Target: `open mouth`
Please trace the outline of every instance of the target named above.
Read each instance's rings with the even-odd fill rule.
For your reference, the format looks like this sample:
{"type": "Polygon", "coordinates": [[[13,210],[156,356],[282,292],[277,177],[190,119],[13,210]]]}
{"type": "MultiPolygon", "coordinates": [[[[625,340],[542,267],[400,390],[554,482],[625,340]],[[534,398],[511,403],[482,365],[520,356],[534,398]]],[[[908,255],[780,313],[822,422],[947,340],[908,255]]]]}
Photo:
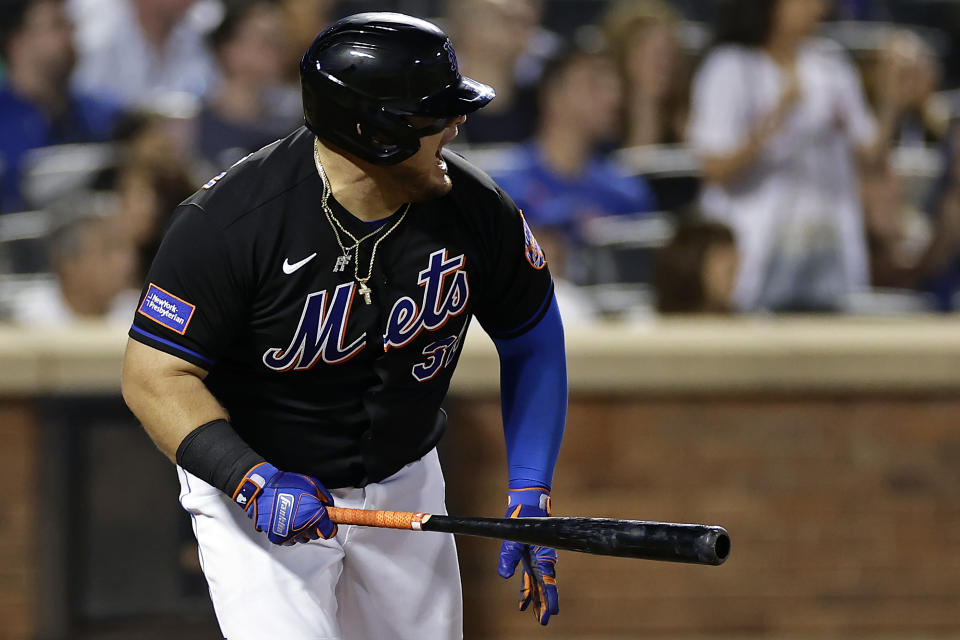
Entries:
{"type": "Polygon", "coordinates": [[[442,158],[442,151],[444,146],[442,143],[437,149],[435,156],[437,160],[437,165],[443,172],[447,172],[447,165],[446,161],[442,158]]]}
{"type": "Polygon", "coordinates": [[[449,127],[441,139],[435,154],[437,163],[437,165],[442,172],[446,173],[447,169],[447,164],[442,156],[442,152],[445,146],[456,138],[459,132],[459,128],[455,125],[463,120],[460,118],[454,118],[450,123],[455,126],[449,127]]]}

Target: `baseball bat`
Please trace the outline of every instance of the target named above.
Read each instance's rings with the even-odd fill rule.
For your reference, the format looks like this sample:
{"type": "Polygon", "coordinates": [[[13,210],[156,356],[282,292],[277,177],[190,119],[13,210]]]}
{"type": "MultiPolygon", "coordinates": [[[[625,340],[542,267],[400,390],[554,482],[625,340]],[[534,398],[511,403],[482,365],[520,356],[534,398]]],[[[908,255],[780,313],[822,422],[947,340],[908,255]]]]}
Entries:
{"type": "Polygon", "coordinates": [[[329,517],[338,524],[367,526],[418,531],[435,531],[509,540],[521,543],[594,554],[709,565],[721,565],[730,553],[730,537],[724,528],[716,526],[602,518],[570,517],[511,518],[460,517],[419,513],[326,507],[329,517]]]}

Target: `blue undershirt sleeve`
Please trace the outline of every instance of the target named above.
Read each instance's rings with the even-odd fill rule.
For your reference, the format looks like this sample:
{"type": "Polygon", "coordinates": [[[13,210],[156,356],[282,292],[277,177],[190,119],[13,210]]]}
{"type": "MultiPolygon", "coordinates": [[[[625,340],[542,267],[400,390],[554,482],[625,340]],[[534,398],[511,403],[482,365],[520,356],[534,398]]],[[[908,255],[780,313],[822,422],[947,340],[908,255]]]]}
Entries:
{"type": "Polygon", "coordinates": [[[494,340],[501,362],[501,404],[509,472],[509,489],[540,486],[550,489],[565,426],[568,395],[563,327],[555,296],[551,295],[550,304],[545,314],[535,326],[518,337],[494,340]]]}

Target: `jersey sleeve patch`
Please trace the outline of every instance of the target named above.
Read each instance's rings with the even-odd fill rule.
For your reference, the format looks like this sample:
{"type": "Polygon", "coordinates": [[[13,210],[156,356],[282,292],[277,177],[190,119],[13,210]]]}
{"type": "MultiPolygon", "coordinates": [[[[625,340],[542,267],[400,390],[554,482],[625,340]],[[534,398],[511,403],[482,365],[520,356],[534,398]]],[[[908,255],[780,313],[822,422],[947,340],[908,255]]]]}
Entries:
{"type": "Polygon", "coordinates": [[[155,285],[150,283],[143,300],[138,309],[138,313],[181,335],[185,333],[195,311],[195,306],[155,285]]]}
{"type": "Polygon", "coordinates": [[[542,269],[546,264],[546,259],[544,254],[523,215],[521,210],[520,214],[523,225],[523,230],[525,238],[525,256],[530,265],[535,269],[542,269]]]}

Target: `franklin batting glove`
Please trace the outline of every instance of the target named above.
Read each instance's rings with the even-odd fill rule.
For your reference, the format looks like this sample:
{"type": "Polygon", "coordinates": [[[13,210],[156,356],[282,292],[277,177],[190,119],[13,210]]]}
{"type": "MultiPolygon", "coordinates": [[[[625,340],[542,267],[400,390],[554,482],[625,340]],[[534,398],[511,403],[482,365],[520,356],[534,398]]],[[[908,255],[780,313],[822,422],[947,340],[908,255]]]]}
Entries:
{"type": "Polygon", "coordinates": [[[328,539],[336,535],[337,527],[328,517],[325,505],[333,505],[333,497],[319,481],[306,475],[280,471],[265,461],[248,471],[233,496],[233,500],[245,510],[247,514],[254,522],[257,531],[265,532],[272,543],[280,545],[291,545],[320,538],[328,539]]]}
{"type": "MultiPolygon", "coordinates": [[[[523,561],[522,586],[519,601],[519,607],[522,612],[533,603],[533,610],[540,625],[547,625],[551,616],[559,613],[558,594],[555,567],[557,560],[557,553],[554,549],[540,546],[528,545],[511,541],[504,541],[501,547],[498,572],[503,579],[512,577],[519,563],[523,561]]],[[[548,489],[533,487],[525,489],[510,490],[508,496],[507,518],[526,517],[546,517],[551,515],[551,500],[548,489]]]]}

